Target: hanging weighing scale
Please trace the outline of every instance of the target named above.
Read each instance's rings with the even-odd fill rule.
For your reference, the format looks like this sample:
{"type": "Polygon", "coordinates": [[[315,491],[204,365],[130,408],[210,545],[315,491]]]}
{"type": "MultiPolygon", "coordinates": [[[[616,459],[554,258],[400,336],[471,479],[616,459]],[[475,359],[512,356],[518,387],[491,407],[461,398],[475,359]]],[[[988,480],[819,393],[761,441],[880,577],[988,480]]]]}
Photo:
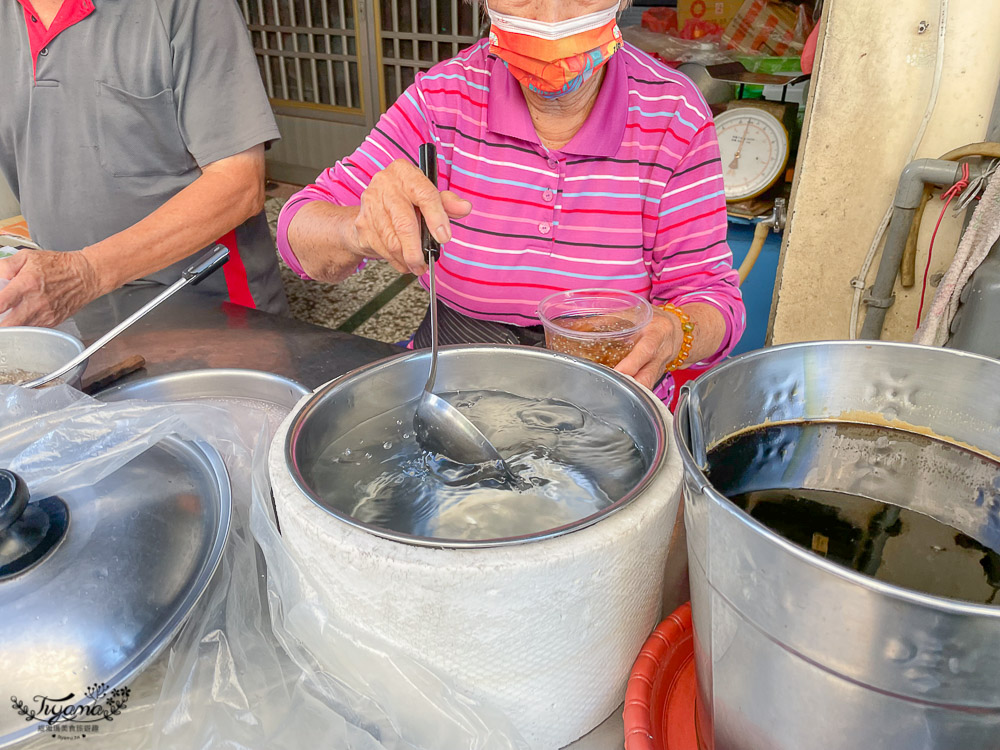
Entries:
{"type": "MultiPolygon", "coordinates": [[[[728,103],[727,109],[715,116],[716,129],[720,148],[726,202],[733,203],[747,201],[765,194],[781,181],[788,165],[791,148],[790,132],[795,128],[798,105],[782,102],[774,102],[761,99],[739,99],[728,103]]],[[[706,68],[713,78],[739,84],[741,94],[745,85],[787,85],[804,80],[805,76],[793,77],[751,73],[738,63],[706,68]]]]}
{"type": "Polygon", "coordinates": [[[790,138],[786,126],[772,113],[757,106],[741,106],[728,109],[716,117],[716,128],[720,147],[726,202],[735,202],[748,200],[764,194],[781,179],[787,166],[790,150],[790,138]]]}

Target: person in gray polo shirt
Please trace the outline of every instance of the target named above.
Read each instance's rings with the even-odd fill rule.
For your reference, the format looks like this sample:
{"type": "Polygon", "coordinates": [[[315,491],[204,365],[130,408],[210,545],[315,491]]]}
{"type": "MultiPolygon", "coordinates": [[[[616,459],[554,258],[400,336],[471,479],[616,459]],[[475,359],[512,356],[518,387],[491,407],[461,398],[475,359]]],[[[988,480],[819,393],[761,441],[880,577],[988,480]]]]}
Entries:
{"type": "Polygon", "coordinates": [[[57,325],[94,299],[132,281],[172,284],[192,259],[218,240],[231,247],[231,262],[197,289],[220,298],[271,312],[287,312],[274,248],[263,211],[265,144],[280,138],[259,74],[245,22],[232,0],[0,0],[0,171],[18,198],[33,239],[44,250],[24,250],[0,262],[0,277],[11,281],[0,293],[0,313],[10,310],[2,325],[57,325]]]}

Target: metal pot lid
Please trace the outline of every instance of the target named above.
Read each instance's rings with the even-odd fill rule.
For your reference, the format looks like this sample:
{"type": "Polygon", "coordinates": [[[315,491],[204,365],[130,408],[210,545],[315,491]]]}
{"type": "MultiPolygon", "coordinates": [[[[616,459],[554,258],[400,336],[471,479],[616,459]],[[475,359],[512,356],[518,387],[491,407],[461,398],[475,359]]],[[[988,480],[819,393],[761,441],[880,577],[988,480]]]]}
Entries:
{"type": "Polygon", "coordinates": [[[210,446],[168,437],[96,485],[50,498],[29,498],[11,473],[0,471],[0,679],[6,704],[0,711],[0,748],[51,730],[45,722],[59,715],[54,723],[108,728],[116,712],[127,712],[127,683],[172,639],[207,586],[220,561],[230,526],[231,496],[229,481],[221,456],[210,446]]]}

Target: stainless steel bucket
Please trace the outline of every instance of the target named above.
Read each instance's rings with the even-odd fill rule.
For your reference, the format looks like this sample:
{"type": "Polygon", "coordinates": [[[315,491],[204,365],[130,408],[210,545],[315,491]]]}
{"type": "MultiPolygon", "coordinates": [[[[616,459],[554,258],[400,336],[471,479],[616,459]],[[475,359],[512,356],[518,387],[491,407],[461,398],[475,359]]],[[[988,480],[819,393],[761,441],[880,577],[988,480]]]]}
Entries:
{"type": "MultiPolygon", "coordinates": [[[[675,430],[685,469],[685,505],[699,690],[699,725],[703,746],[723,750],[851,750],[867,748],[994,750],[1000,746],[1000,606],[979,605],[926,595],[881,582],[839,566],[782,539],[728,501],[709,482],[703,469],[712,446],[747,427],[790,421],[833,420],[929,432],[994,457],[1000,455],[1000,361],[953,351],[890,343],[834,342],[798,344],[759,351],[735,359],[701,376],[679,400],[675,430]]],[[[915,455],[874,450],[850,453],[825,444],[793,445],[760,459],[761,481],[773,487],[808,487],[861,494],[920,511],[962,530],[973,529],[989,546],[1000,547],[1000,478],[947,476],[915,455]]]]}

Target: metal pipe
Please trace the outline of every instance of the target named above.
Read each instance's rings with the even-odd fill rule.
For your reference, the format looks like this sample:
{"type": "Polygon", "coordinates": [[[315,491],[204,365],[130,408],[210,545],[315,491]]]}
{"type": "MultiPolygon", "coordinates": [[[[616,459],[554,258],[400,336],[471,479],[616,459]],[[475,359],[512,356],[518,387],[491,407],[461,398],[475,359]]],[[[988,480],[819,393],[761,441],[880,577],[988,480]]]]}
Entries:
{"type": "Polygon", "coordinates": [[[738,270],[739,282],[741,286],[754,266],[763,248],[770,233],[780,234],[784,229],[787,217],[787,203],[785,199],[780,197],[775,199],[773,211],[756,225],[752,243],[745,257],[738,270]]]}
{"type": "MultiPolygon", "coordinates": [[[[994,100],[994,104],[984,141],[990,143],[995,143],[1000,142],[1000,86],[998,86],[998,90],[994,100]]],[[[962,225],[961,236],[964,236],[965,232],[970,224],[973,213],[972,206],[965,213],[962,225]]]]}
{"type": "Polygon", "coordinates": [[[906,166],[902,173],[894,202],[894,206],[901,208],[918,208],[922,199],[925,184],[945,185],[952,184],[960,179],[962,174],[961,164],[953,161],[944,161],[936,159],[919,159],[906,166]]]}
{"type": "MultiPolygon", "coordinates": [[[[931,184],[947,185],[956,183],[962,174],[956,157],[954,162],[924,159],[913,162],[904,169],[899,184],[892,223],[881,259],[875,284],[865,297],[868,307],[861,334],[862,339],[880,339],[887,311],[894,301],[893,290],[897,270],[908,243],[913,244],[914,212],[901,212],[900,208],[921,208],[920,202],[924,200],[924,186],[931,184]],[[893,232],[892,225],[905,224],[908,229],[901,241],[898,234],[893,232]],[[955,164],[950,174],[946,164],[955,164]]],[[[998,87],[984,143],[994,144],[1000,141],[1000,87],[998,87]]],[[[973,212],[969,209],[963,219],[962,236],[968,227],[973,212]]],[[[978,176],[983,167],[972,165],[972,176],[978,176]]]]}
{"type": "MultiPolygon", "coordinates": [[[[863,300],[868,306],[860,337],[864,339],[880,339],[887,312],[894,302],[893,290],[914,217],[921,204],[926,184],[949,185],[958,181],[962,175],[961,163],[931,159],[919,159],[907,165],[902,172],[894,201],[893,215],[874,284],[863,300]]],[[[979,167],[971,167],[977,175],[979,167]]]]}
{"type": "MultiPolygon", "coordinates": [[[[955,325],[961,319],[957,316],[952,322],[950,336],[944,347],[980,353],[1000,359],[1000,345],[994,343],[992,349],[985,350],[981,343],[975,336],[971,326],[959,326],[956,330],[955,325]]],[[[990,142],[1000,142],[1000,87],[998,87],[990,120],[988,126],[985,141],[990,142]]],[[[962,237],[967,230],[974,212],[974,206],[970,206],[965,215],[962,227],[962,237]]],[[[992,247],[986,260],[1000,252],[1000,242],[992,247]]],[[[971,286],[976,280],[976,275],[982,272],[978,268],[968,282],[971,286]]],[[[1000,341],[1000,338],[993,338],[994,342],[1000,341]]]]}

